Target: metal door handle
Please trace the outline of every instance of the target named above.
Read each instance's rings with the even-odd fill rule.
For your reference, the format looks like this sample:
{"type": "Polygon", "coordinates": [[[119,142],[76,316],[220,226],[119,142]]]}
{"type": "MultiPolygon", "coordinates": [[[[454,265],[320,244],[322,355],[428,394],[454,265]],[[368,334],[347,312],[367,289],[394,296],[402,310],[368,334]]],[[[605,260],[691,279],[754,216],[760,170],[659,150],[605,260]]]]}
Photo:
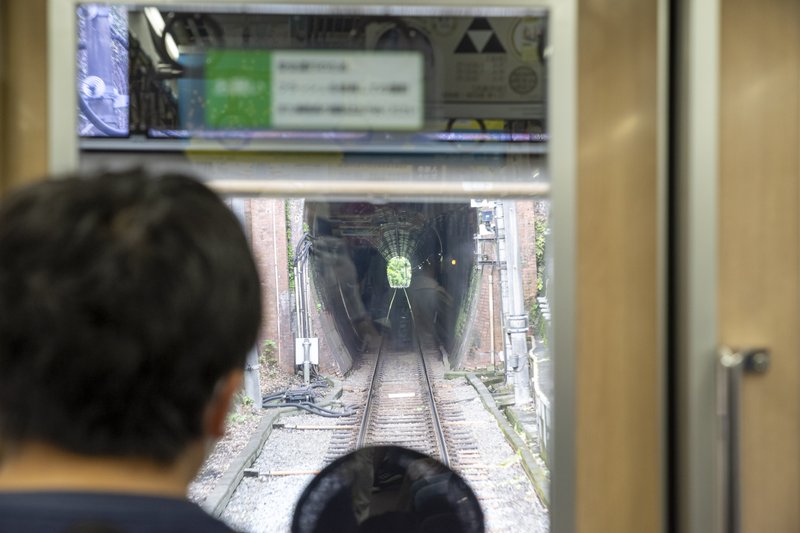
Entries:
{"type": "Polygon", "coordinates": [[[718,451],[722,521],[724,533],[741,533],[741,525],[740,504],[741,500],[740,467],[740,425],[741,383],[742,373],[763,374],[768,370],[770,362],[770,351],[765,348],[750,348],[735,350],[724,346],[719,349],[717,369],[717,411],[720,421],[720,429],[718,441],[718,451]]]}

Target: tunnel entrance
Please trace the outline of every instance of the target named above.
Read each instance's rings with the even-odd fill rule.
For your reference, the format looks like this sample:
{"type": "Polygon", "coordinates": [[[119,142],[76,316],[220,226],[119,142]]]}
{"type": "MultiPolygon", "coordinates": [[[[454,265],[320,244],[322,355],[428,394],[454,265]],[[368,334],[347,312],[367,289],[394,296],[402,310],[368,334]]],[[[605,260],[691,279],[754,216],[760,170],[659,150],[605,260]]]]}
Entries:
{"type": "Polygon", "coordinates": [[[468,203],[430,203],[306,202],[305,220],[314,243],[310,256],[311,272],[319,300],[352,360],[356,360],[365,352],[376,349],[379,337],[384,336],[384,349],[397,350],[410,349],[418,338],[422,343],[436,343],[452,354],[460,314],[464,313],[475,263],[474,236],[477,230],[477,218],[468,203]],[[409,273],[411,279],[403,279],[409,273]]]}

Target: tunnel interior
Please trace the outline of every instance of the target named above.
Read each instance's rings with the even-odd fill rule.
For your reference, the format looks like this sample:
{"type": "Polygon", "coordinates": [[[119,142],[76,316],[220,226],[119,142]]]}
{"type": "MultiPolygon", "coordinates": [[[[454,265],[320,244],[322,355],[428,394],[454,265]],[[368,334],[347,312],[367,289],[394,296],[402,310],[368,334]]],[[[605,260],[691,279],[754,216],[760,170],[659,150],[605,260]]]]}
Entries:
{"type": "Polygon", "coordinates": [[[331,318],[338,335],[354,362],[366,351],[375,350],[382,337],[384,350],[401,351],[413,349],[418,340],[424,345],[437,344],[452,353],[456,338],[456,324],[468,298],[471,274],[475,265],[474,236],[477,230],[477,215],[468,203],[427,203],[307,202],[304,216],[313,242],[309,258],[314,285],[321,305],[331,318]],[[410,280],[404,278],[403,267],[410,264],[410,280]],[[387,273],[387,265],[391,262],[392,266],[387,273]]]}

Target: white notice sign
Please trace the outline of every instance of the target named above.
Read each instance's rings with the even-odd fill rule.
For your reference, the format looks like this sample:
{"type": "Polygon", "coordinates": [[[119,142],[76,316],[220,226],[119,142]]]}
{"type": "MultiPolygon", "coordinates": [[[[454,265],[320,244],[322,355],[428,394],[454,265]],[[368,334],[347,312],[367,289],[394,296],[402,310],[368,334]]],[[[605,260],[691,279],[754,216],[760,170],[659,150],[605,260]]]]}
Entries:
{"type": "Polygon", "coordinates": [[[421,129],[424,119],[423,56],[418,52],[377,51],[373,52],[327,51],[277,51],[272,53],[271,73],[272,89],[271,109],[272,127],[280,129],[401,130],[421,129]]]}
{"type": "Polygon", "coordinates": [[[319,363],[319,339],[315,337],[315,338],[295,338],[296,354],[296,365],[302,365],[305,360],[305,352],[308,348],[309,356],[309,360],[311,364],[318,365],[319,363]]]}

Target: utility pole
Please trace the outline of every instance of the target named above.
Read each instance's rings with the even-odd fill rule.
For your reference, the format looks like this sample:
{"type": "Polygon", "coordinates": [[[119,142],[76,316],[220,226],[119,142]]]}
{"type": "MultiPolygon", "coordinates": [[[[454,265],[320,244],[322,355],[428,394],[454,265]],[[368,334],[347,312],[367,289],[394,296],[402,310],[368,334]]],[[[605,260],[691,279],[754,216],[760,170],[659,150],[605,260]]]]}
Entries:
{"type": "MultiPolygon", "coordinates": [[[[244,388],[246,396],[253,400],[255,405],[260,406],[262,400],[259,369],[260,367],[258,346],[254,346],[248,353],[246,359],[244,377],[244,388]]],[[[244,198],[233,198],[228,201],[229,206],[236,216],[242,226],[249,242],[251,241],[251,237],[249,229],[246,223],[247,218],[246,216],[244,198]]]]}
{"type": "Polygon", "coordinates": [[[479,228],[474,237],[475,241],[475,252],[477,261],[483,274],[485,268],[489,265],[489,285],[488,290],[490,353],[491,366],[493,371],[497,371],[496,359],[495,310],[494,294],[495,290],[494,276],[495,270],[498,266],[498,236],[499,232],[496,208],[496,201],[492,200],[482,199],[478,200],[471,200],[471,206],[479,209],[479,228]],[[491,241],[491,255],[487,253],[486,246],[491,241]]]}
{"type": "Polygon", "coordinates": [[[510,305],[509,284],[506,256],[505,225],[505,218],[503,202],[499,200],[495,202],[494,213],[496,239],[495,242],[495,249],[497,264],[500,274],[500,288],[501,316],[504,362],[503,366],[505,382],[513,384],[513,380],[510,380],[509,362],[512,354],[512,349],[510,338],[506,333],[507,322],[507,318],[510,312],[509,303],[510,305]]]}
{"type": "Polygon", "coordinates": [[[304,382],[307,387],[310,383],[310,373],[312,364],[318,364],[318,338],[312,338],[312,328],[309,309],[309,298],[310,290],[308,270],[308,259],[312,243],[311,236],[305,232],[297,244],[294,259],[294,280],[296,305],[297,337],[295,341],[295,364],[302,364],[303,370],[304,382]]]}
{"type": "Polygon", "coordinates": [[[504,338],[505,342],[506,380],[514,386],[515,403],[519,405],[531,402],[530,377],[527,340],[528,326],[528,315],[524,306],[524,296],[522,288],[522,275],[519,256],[519,247],[516,212],[516,205],[514,201],[497,201],[496,205],[497,237],[497,250],[501,276],[504,338]]]}

